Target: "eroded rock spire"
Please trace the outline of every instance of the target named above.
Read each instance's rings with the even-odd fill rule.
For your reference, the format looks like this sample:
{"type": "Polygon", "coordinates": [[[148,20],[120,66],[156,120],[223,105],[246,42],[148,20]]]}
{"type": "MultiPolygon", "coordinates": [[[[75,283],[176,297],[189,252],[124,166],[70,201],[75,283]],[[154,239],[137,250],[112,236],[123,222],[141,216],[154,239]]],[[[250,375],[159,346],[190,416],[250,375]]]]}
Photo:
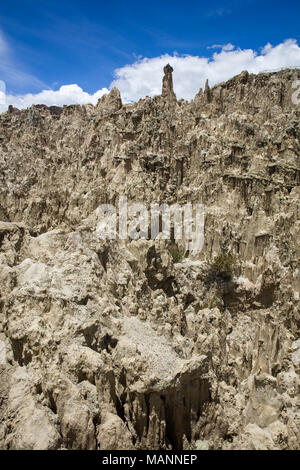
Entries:
{"type": "Polygon", "coordinates": [[[167,64],[164,68],[164,75],[162,83],[162,97],[163,97],[171,101],[176,101],[176,96],[173,90],[173,82],[172,75],[173,69],[170,64],[167,64]]]}

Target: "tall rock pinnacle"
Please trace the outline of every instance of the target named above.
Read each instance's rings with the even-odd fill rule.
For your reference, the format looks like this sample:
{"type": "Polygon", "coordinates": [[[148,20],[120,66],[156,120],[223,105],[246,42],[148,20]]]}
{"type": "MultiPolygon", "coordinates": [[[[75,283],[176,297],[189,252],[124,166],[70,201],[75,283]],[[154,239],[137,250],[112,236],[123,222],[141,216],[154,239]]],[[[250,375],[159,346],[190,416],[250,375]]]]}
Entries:
{"type": "Polygon", "coordinates": [[[173,81],[172,76],[173,68],[169,65],[171,64],[167,64],[164,68],[164,75],[162,83],[162,97],[166,98],[171,101],[176,101],[176,96],[173,90],[173,81]]]}

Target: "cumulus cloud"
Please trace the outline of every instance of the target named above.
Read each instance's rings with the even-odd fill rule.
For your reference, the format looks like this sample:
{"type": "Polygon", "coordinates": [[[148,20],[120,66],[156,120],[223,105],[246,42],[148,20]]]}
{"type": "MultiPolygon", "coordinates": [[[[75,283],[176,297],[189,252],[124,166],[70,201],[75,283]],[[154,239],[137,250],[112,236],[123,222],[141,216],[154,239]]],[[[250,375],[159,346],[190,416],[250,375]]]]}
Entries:
{"type": "Polygon", "coordinates": [[[45,104],[49,106],[54,105],[61,106],[71,104],[84,104],[91,103],[95,105],[100,97],[109,92],[108,88],[104,88],[95,92],[94,94],[90,94],[84,91],[76,84],[75,84],[61,86],[58,91],[50,90],[44,90],[37,94],[13,95],[6,95],[4,104],[0,104],[0,110],[7,110],[8,105],[11,104],[20,109],[29,107],[33,104],[45,104]]]}
{"type": "MultiPolygon", "coordinates": [[[[115,71],[115,80],[110,84],[109,89],[115,86],[120,90],[124,102],[136,101],[142,97],[159,95],[161,91],[162,71],[164,65],[169,62],[174,69],[173,77],[174,81],[174,88],[178,99],[184,98],[190,101],[200,89],[204,87],[207,77],[211,86],[228,79],[246,69],[251,73],[258,73],[265,70],[275,70],[286,67],[295,66],[300,66],[300,48],[296,40],[290,39],[274,46],[269,43],[264,46],[259,53],[251,49],[244,49],[236,48],[230,43],[223,45],[215,45],[210,47],[221,49],[212,53],[211,57],[202,57],[189,55],[167,54],[152,58],[139,58],[132,64],[120,68],[115,71]]],[[[108,88],[103,88],[90,95],[77,85],[73,84],[61,86],[59,90],[44,90],[37,94],[15,95],[2,95],[0,101],[0,111],[6,111],[9,104],[21,108],[25,108],[35,104],[43,103],[49,105],[96,103],[99,97],[108,92],[108,88]]]]}
{"type": "Polygon", "coordinates": [[[187,55],[183,56],[166,54],[155,58],[144,58],[133,63],[116,70],[116,78],[111,85],[118,87],[124,101],[135,101],[146,95],[152,96],[160,94],[161,90],[162,68],[168,61],[174,69],[173,77],[174,83],[174,88],[177,98],[192,99],[199,89],[204,87],[205,81],[208,77],[209,84],[214,85],[228,79],[244,70],[254,73],[258,73],[265,70],[271,70],[291,66],[300,66],[300,49],[296,40],[290,39],[278,45],[274,46],[268,44],[258,53],[251,49],[244,49],[236,48],[230,43],[223,46],[219,45],[213,47],[221,47],[221,51],[213,53],[211,57],[203,57],[187,55]]]}

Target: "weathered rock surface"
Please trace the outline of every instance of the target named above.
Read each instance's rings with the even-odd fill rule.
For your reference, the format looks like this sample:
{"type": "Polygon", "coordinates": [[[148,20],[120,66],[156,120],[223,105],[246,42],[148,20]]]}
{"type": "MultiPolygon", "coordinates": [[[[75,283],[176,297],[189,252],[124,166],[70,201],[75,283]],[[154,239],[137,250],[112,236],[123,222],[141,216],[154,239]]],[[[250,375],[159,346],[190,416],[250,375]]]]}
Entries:
{"type": "MultiPolygon", "coordinates": [[[[114,89],[94,106],[68,106],[52,109],[40,105],[21,111],[11,109],[0,118],[0,449],[298,449],[300,445],[300,335],[299,331],[300,257],[299,231],[300,227],[300,111],[291,102],[292,80],[299,79],[300,71],[288,70],[270,74],[250,75],[245,72],[218,86],[200,91],[192,102],[176,101],[172,86],[172,71],[166,70],[162,96],[142,99],[138,103],[123,105],[118,90],[114,89]],[[100,240],[97,236],[97,207],[102,203],[117,204],[120,195],[126,195],[129,202],[202,203],[205,207],[205,244],[201,254],[174,260],[171,254],[174,240],[100,240]],[[229,250],[238,260],[239,271],[232,280],[221,283],[205,282],[208,265],[221,250],[229,250]]],[[[183,240],[177,250],[185,249],[183,240]]]]}
{"type": "Polygon", "coordinates": [[[176,101],[176,96],[173,89],[173,77],[172,79],[173,68],[169,65],[171,64],[167,64],[164,68],[164,74],[162,88],[162,97],[168,100],[172,101],[176,101]]]}

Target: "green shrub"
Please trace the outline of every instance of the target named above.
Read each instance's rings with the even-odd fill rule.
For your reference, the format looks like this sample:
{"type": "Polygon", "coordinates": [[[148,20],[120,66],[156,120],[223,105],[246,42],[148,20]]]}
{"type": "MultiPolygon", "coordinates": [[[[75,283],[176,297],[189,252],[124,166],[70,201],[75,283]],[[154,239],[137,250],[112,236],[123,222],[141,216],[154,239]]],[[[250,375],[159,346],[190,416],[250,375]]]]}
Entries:
{"type": "Polygon", "coordinates": [[[199,303],[197,303],[194,308],[195,313],[197,314],[201,309],[201,307],[199,303]]]}
{"type": "Polygon", "coordinates": [[[198,314],[200,310],[207,309],[205,308],[212,309],[216,307],[220,307],[221,300],[216,297],[213,298],[209,299],[202,303],[197,303],[194,307],[195,314],[198,314]]]}
{"type": "Polygon", "coordinates": [[[218,281],[230,281],[235,273],[237,266],[237,261],[235,256],[230,253],[223,252],[216,256],[215,258],[210,266],[209,265],[207,276],[207,280],[211,282],[218,281]]]}
{"type": "Polygon", "coordinates": [[[170,248],[169,251],[173,259],[174,264],[175,263],[179,263],[183,260],[184,256],[184,251],[177,246],[174,246],[170,248]]]}

